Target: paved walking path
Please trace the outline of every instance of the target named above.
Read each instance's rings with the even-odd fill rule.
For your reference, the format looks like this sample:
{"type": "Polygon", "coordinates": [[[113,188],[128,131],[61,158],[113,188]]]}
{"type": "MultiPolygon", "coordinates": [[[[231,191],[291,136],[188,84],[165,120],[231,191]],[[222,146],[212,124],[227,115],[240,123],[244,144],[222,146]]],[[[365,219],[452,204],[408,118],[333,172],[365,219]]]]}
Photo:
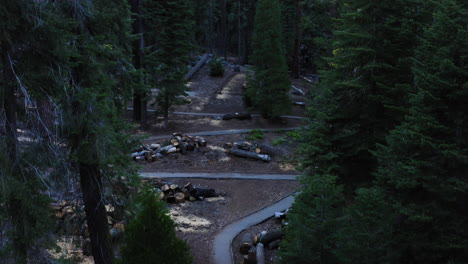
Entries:
{"type": "Polygon", "coordinates": [[[297,180],[298,175],[286,174],[252,174],[230,173],[193,173],[161,172],[139,172],[140,176],[146,178],[192,178],[215,179],[232,179],[255,180],[278,180],[293,181],[297,180]]]}
{"type": "MultiPolygon", "coordinates": [[[[220,118],[226,113],[209,113],[191,112],[172,112],[169,114],[176,115],[182,115],[199,116],[221,117],[220,118]]],[[[306,118],[304,117],[287,115],[281,115],[281,118],[292,119],[301,120],[306,118]]],[[[252,117],[259,117],[262,115],[258,114],[251,114],[252,117]]],[[[155,112],[158,110],[148,109],[147,108],[147,112],[155,112]]],[[[133,111],[133,108],[129,107],[126,109],[129,111],[133,111]]]]}
{"type": "Polygon", "coordinates": [[[254,225],[258,224],[267,219],[273,216],[275,212],[282,211],[287,209],[291,207],[294,201],[294,197],[295,196],[291,195],[265,208],[251,214],[224,227],[222,231],[215,236],[214,243],[214,259],[216,264],[227,264],[234,263],[232,248],[232,242],[235,237],[241,232],[246,229],[254,225]]]}
{"type": "MultiPolygon", "coordinates": [[[[186,133],[192,136],[214,136],[221,135],[242,134],[249,133],[253,130],[259,130],[263,132],[289,131],[302,129],[300,128],[302,127],[294,127],[290,128],[286,128],[266,129],[254,129],[256,128],[248,129],[233,129],[229,130],[209,131],[190,133],[186,133]]],[[[163,139],[172,137],[172,135],[163,135],[159,136],[155,136],[144,139],[146,141],[159,139],[163,139]]]]}

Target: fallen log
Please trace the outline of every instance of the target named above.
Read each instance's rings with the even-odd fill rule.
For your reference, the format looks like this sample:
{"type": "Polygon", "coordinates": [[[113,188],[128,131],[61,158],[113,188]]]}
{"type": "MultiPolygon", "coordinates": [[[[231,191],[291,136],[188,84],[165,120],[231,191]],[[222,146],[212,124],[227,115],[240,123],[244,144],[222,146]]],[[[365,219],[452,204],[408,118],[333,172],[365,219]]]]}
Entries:
{"type": "Polygon", "coordinates": [[[222,120],[229,120],[234,119],[245,120],[249,119],[249,121],[252,117],[250,113],[244,112],[238,112],[234,113],[229,113],[222,116],[222,120]]]}
{"type": "Polygon", "coordinates": [[[274,152],[276,152],[274,148],[272,146],[265,144],[258,144],[258,146],[261,150],[260,154],[266,154],[272,157],[277,153],[274,152]]]}
{"type": "Polygon", "coordinates": [[[262,232],[259,236],[256,236],[254,240],[255,244],[261,243],[265,245],[267,245],[271,242],[275,240],[282,239],[284,235],[284,234],[282,231],[278,230],[277,231],[265,232],[267,233],[262,232]]]}
{"type": "Polygon", "coordinates": [[[265,264],[265,258],[264,249],[264,245],[262,243],[258,243],[256,249],[256,256],[257,264],[265,264]]]}
{"type": "Polygon", "coordinates": [[[202,56],[202,57],[194,67],[192,67],[184,77],[187,81],[191,79],[194,74],[205,64],[209,57],[208,53],[202,56]]]}
{"type": "Polygon", "coordinates": [[[250,158],[260,160],[267,162],[271,161],[271,159],[269,155],[263,154],[258,154],[254,152],[251,152],[233,148],[228,150],[228,153],[232,154],[236,156],[247,158],[250,158]]]}
{"type": "Polygon", "coordinates": [[[297,91],[298,94],[304,96],[307,94],[302,90],[298,88],[293,85],[291,87],[296,91],[297,91]]]}
{"type": "Polygon", "coordinates": [[[277,249],[279,246],[281,240],[277,239],[279,240],[271,241],[273,242],[269,243],[268,247],[270,250],[275,249],[277,249]]]}
{"type": "Polygon", "coordinates": [[[218,195],[216,194],[215,189],[196,188],[193,188],[190,192],[191,195],[198,198],[201,197],[217,197],[218,195]]]}
{"type": "Polygon", "coordinates": [[[304,102],[299,102],[296,101],[292,102],[294,105],[299,105],[297,106],[305,107],[306,105],[306,103],[304,102]]]}
{"type": "Polygon", "coordinates": [[[240,251],[243,254],[248,254],[248,253],[251,248],[253,243],[252,234],[248,232],[246,233],[244,233],[241,240],[240,251]]]}

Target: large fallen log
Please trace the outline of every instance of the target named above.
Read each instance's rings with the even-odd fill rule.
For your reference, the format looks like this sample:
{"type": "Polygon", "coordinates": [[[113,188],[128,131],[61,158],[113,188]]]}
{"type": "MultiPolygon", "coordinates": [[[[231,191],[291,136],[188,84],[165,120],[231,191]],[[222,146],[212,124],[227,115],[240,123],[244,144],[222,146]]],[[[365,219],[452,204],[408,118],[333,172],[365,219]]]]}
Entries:
{"type": "Polygon", "coordinates": [[[236,156],[247,158],[250,158],[260,160],[267,162],[271,161],[271,159],[269,155],[264,154],[260,154],[253,152],[246,151],[238,149],[233,148],[228,150],[228,153],[230,153],[236,156]]]}
{"type": "Polygon", "coordinates": [[[255,244],[262,243],[262,244],[267,245],[271,242],[283,238],[284,234],[282,231],[278,230],[277,231],[273,231],[265,233],[261,233],[258,237],[257,235],[254,240],[255,244]]]}
{"type": "Polygon", "coordinates": [[[256,254],[257,264],[265,264],[265,258],[264,249],[264,245],[262,243],[258,243],[256,249],[256,254]]]}
{"type": "Polygon", "coordinates": [[[205,64],[209,57],[209,55],[208,54],[204,54],[200,60],[199,60],[195,66],[191,68],[185,76],[185,80],[190,80],[195,73],[205,64]]]}
{"type": "Polygon", "coordinates": [[[233,119],[246,120],[250,120],[252,117],[250,113],[244,112],[236,112],[234,113],[229,113],[222,116],[222,120],[229,120],[233,119]]]}

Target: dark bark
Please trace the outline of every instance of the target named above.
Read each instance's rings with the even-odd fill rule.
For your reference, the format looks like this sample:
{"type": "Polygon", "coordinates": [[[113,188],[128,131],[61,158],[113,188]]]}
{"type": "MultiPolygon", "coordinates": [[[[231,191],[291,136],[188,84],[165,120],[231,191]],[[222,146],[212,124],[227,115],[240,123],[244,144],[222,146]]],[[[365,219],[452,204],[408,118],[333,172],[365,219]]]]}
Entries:
{"type": "Polygon", "coordinates": [[[242,35],[241,26],[241,0],[238,0],[238,19],[237,23],[238,29],[238,60],[237,64],[240,65],[242,65],[242,57],[241,40],[241,33],[242,35]]]}
{"type": "Polygon", "coordinates": [[[5,112],[6,123],[5,127],[6,141],[6,151],[12,163],[16,160],[17,154],[17,138],[16,133],[17,123],[16,112],[17,110],[14,89],[13,80],[14,74],[11,67],[12,67],[8,53],[8,49],[3,47],[2,54],[3,76],[3,104],[5,112]]]}
{"type": "MultiPolygon", "coordinates": [[[[133,64],[136,69],[143,69],[143,52],[144,46],[143,31],[143,27],[142,8],[143,0],[129,0],[131,8],[133,23],[133,34],[140,36],[134,40],[133,47],[133,64]]],[[[136,88],[134,92],[133,101],[133,117],[135,121],[141,121],[143,124],[146,120],[146,111],[147,105],[145,92],[138,88],[136,88]]],[[[144,80],[143,75],[140,78],[140,83],[143,84],[144,80]]]]}
{"type": "Polygon", "coordinates": [[[279,239],[281,239],[284,237],[284,233],[282,231],[276,230],[278,231],[272,231],[267,233],[263,235],[260,235],[257,240],[256,243],[261,243],[265,245],[268,245],[269,243],[279,239]]]}
{"type": "Polygon", "coordinates": [[[226,58],[227,42],[227,0],[221,0],[221,42],[220,51],[223,57],[226,58]]]}
{"type": "Polygon", "coordinates": [[[301,32],[301,9],[300,0],[296,0],[296,17],[295,30],[294,49],[293,53],[292,72],[292,77],[296,79],[300,78],[300,67],[299,58],[300,54],[301,32]]]}
{"type": "Polygon", "coordinates": [[[107,217],[102,192],[103,194],[101,174],[97,165],[95,165],[80,163],[79,165],[80,181],[83,194],[83,199],[85,207],[86,218],[90,237],[93,257],[96,264],[109,264],[113,263],[113,251],[111,239],[107,222],[107,217]]]}

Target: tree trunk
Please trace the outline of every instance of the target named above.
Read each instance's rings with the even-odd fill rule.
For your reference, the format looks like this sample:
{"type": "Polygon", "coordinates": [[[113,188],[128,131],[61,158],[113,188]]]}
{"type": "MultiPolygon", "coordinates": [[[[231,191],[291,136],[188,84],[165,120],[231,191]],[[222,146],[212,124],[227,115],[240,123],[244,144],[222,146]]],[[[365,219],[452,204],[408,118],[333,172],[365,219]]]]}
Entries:
{"type": "Polygon", "coordinates": [[[279,231],[273,231],[266,233],[267,234],[257,236],[255,240],[255,243],[261,243],[265,245],[267,245],[271,242],[283,238],[284,234],[283,232],[278,230],[279,231]]]}
{"type": "Polygon", "coordinates": [[[237,24],[238,28],[238,59],[237,63],[238,65],[242,65],[242,61],[241,56],[242,56],[241,47],[241,11],[241,0],[238,0],[238,26],[237,24]]]}
{"type": "Polygon", "coordinates": [[[17,155],[17,147],[16,124],[16,103],[14,91],[14,85],[12,85],[13,77],[12,67],[8,53],[8,49],[4,48],[2,51],[3,77],[3,104],[5,111],[6,123],[5,127],[6,141],[6,151],[11,162],[14,163],[16,159],[17,155]]]}
{"type": "MultiPolygon", "coordinates": [[[[143,31],[143,27],[142,8],[143,0],[129,0],[131,8],[133,23],[133,33],[140,36],[139,38],[134,40],[133,47],[133,59],[134,67],[140,71],[143,67],[143,50],[144,46],[143,31]]],[[[140,88],[136,88],[134,92],[133,105],[133,117],[135,121],[141,121],[143,124],[146,120],[146,103],[145,94],[140,88]]],[[[144,80],[143,76],[141,74],[140,79],[140,86],[143,86],[144,80]]]]}
{"type": "Polygon", "coordinates": [[[300,0],[296,0],[296,14],[295,33],[294,46],[293,59],[293,63],[292,72],[293,78],[297,79],[300,78],[300,66],[299,59],[300,53],[301,33],[301,11],[300,0]]]}
{"type": "Polygon", "coordinates": [[[103,193],[101,174],[97,165],[92,165],[81,163],[79,165],[80,181],[83,194],[83,199],[85,207],[86,218],[90,237],[93,257],[96,264],[111,264],[113,261],[113,249],[111,243],[111,238],[107,221],[107,217],[102,193],[103,193]]]}
{"type": "Polygon", "coordinates": [[[227,0],[221,0],[221,31],[220,44],[221,42],[220,49],[220,54],[226,59],[227,39],[227,0]]]}

